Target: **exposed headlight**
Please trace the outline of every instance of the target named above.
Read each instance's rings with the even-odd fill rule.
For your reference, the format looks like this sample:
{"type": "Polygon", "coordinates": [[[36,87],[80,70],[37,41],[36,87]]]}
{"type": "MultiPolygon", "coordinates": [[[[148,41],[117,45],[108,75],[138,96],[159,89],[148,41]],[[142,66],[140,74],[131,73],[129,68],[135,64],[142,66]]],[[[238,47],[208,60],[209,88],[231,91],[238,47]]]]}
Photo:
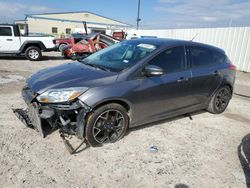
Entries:
{"type": "Polygon", "coordinates": [[[86,92],[88,88],[84,87],[73,87],[71,88],[55,89],[51,89],[43,93],[37,97],[37,100],[42,103],[56,103],[72,101],[73,100],[80,96],[82,93],[86,92]]]}

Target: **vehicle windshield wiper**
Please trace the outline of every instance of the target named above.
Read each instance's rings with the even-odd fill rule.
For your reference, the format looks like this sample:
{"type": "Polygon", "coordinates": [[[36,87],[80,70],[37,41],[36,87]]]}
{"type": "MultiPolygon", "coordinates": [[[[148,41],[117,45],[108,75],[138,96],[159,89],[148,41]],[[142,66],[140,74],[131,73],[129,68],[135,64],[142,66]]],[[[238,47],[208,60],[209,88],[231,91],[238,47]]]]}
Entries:
{"type": "Polygon", "coordinates": [[[105,71],[109,71],[110,73],[111,70],[103,66],[95,64],[87,63],[86,64],[83,60],[82,63],[84,63],[86,65],[93,67],[97,69],[100,69],[105,71]]]}
{"type": "Polygon", "coordinates": [[[110,72],[112,70],[104,66],[100,65],[94,65],[100,69],[104,70],[105,71],[109,71],[110,72]]]}

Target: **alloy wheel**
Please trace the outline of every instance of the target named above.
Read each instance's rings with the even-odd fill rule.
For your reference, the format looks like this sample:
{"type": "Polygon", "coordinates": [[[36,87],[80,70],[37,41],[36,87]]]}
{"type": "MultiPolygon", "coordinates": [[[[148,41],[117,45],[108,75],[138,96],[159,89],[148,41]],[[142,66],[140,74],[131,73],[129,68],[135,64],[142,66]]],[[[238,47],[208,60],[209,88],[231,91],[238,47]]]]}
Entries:
{"type": "Polygon", "coordinates": [[[231,96],[231,95],[230,91],[226,88],[222,88],[217,94],[215,100],[215,107],[216,107],[218,111],[224,111],[228,104],[230,100],[231,96]]]}
{"type": "Polygon", "coordinates": [[[39,52],[37,50],[33,49],[31,49],[28,53],[29,57],[32,59],[37,59],[39,56],[39,52]]]}
{"type": "Polygon", "coordinates": [[[116,110],[109,110],[105,111],[97,117],[93,127],[93,135],[95,140],[99,143],[107,143],[116,141],[121,135],[125,126],[124,122],[124,118],[121,112],[120,112],[116,110]]]}

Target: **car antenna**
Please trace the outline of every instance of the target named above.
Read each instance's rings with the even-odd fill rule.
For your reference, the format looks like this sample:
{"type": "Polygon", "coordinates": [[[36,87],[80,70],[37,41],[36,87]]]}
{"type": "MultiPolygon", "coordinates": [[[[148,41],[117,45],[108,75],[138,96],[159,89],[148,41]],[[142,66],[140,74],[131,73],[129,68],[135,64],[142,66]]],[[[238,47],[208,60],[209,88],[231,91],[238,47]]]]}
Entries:
{"type": "Polygon", "coordinates": [[[192,41],[197,37],[199,33],[195,33],[197,34],[189,41],[192,41]]]}

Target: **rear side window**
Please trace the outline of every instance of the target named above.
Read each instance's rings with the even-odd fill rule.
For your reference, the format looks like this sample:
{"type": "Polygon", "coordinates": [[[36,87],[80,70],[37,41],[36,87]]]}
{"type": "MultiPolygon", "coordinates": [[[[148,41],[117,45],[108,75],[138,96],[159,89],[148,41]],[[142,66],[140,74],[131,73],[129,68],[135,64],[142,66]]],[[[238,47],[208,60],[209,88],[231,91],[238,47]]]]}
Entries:
{"type": "Polygon", "coordinates": [[[185,69],[185,58],[184,47],[182,46],[178,47],[176,47],[170,48],[166,50],[158,55],[152,60],[151,60],[149,64],[151,65],[155,65],[163,69],[165,73],[168,73],[177,72],[185,69]]]}
{"type": "Polygon", "coordinates": [[[192,67],[196,68],[199,67],[207,66],[215,63],[213,59],[213,55],[211,50],[207,49],[208,48],[200,47],[193,46],[191,47],[190,48],[190,56],[192,64],[192,67]]]}
{"type": "Polygon", "coordinates": [[[0,27],[0,36],[12,36],[12,34],[11,27],[0,27]]]}
{"type": "Polygon", "coordinates": [[[221,64],[225,62],[226,58],[227,57],[223,54],[219,52],[215,51],[213,51],[213,53],[214,63],[219,64],[221,64]]]}

